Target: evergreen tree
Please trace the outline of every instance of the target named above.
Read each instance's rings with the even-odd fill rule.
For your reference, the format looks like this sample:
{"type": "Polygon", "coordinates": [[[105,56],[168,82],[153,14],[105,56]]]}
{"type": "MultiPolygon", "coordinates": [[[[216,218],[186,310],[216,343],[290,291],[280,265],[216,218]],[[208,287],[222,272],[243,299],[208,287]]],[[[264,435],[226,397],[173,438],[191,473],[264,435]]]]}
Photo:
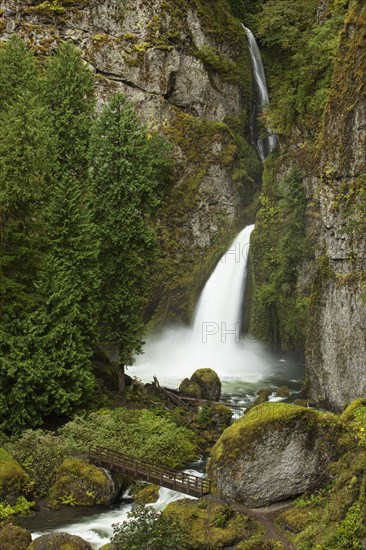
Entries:
{"type": "Polygon", "coordinates": [[[94,229],[88,209],[83,202],[83,198],[78,180],[66,175],[55,187],[47,213],[49,232],[48,238],[51,245],[39,279],[38,288],[42,301],[39,307],[29,319],[29,334],[30,352],[37,370],[44,372],[49,382],[47,389],[48,398],[47,413],[52,412],[62,415],[69,414],[89,396],[93,386],[93,380],[90,369],[96,323],[96,291],[99,283],[96,270],[97,248],[94,229]]]}
{"type": "Polygon", "coordinates": [[[0,112],[18,100],[19,96],[27,90],[35,95],[39,87],[38,68],[34,56],[26,47],[22,39],[18,35],[13,35],[0,50],[0,112]]]}
{"type": "Polygon", "coordinates": [[[82,58],[81,53],[71,42],[64,42],[49,59],[44,80],[44,94],[51,113],[53,125],[58,139],[58,157],[64,174],[66,169],[72,174],[85,179],[87,166],[87,153],[90,131],[95,105],[95,100],[93,84],[94,80],[92,72],[82,58]]]}
{"type": "Polygon", "coordinates": [[[132,364],[135,354],[141,352],[144,329],[142,311],[148,288],[150,271],[156,256],[156,237],[150,219],[159,202],[161,187],[169,166],[167,145],[158,138],[148,133],[139,121],[134,109],[121,94],[116,94],[102,111],[94,126],[91,141],[90,157],[94,215],[100,242],[99,260],[101,275],[99,328],[100,340],[111,359],[119,367],[121,399],[124,394],[124,366],[132,364]]]}
{"type": "Polygon", "coordinates": [[[39,242],[42,208],[56,167],[55,160],[55,146],[46,111],[36,96],[27,90],[20,94],[18,100],[1,116],[0,135],[0,311],[2,324],[19,319],[22,311],[28,311],[34,301],[34,293],[33,282],[37,266],[40,260],[40,246],[39,242]]]}

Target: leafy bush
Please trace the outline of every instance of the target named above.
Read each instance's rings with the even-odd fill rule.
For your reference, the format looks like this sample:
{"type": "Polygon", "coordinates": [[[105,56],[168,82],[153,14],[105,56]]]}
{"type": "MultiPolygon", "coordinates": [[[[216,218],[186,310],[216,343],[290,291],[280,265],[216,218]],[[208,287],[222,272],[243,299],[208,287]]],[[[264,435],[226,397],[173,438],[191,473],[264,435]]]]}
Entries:
{"type": "Polygon", "coordinates": [[[189,548],[187,539],[179,523],[172,518],[164,515],[151,507],[135,506],[128,515],[129,520],[119,525],[114,525],[114,535],[111,542],[116,550],[156,550],[170,550],[176,548],[182,550],[189,548]]]}
{"type": "Polygon", "coordinates": [[[51,433],[40,430],[26,430],[19,439],[13,440],[7,447],[27,472],[35,486],[35,492],[38,497],[42,497],[46,496],[56,477],[56,470],[60,465],[69,453],[68,445],[64,438],[60,436],[56,436],[51,433]]]}
{"type": "Polygon", "coordinates": [[[176,425],[170,418],[157,416],[154,411],[144,410],[129,410],[120,408],[112,411],[101,411],[90,414],[86,419],[78,418],[65,425],[61,431],[71,450],[79,452],[87,452],[90,445],[99,445],[139,458],[174,468],[178,468],[197,458],[197,445],[195,436],[190,430],[176,425]]]}

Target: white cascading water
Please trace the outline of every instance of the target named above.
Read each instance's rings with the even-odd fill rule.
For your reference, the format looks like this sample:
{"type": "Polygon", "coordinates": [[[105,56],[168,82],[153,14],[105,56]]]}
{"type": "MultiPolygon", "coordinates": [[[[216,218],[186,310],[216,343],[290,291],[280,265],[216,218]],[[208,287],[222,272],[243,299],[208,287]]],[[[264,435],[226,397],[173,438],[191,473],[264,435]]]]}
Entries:
{"type": "Polygon", "coordinates": [[[251,30],[242,25],[248,37],[249,50],[258,97],[258,108],[253,111],[253,116],[251,122],[251,130],[253,142],[257,149],[259,155],[262,162],[264,162],[265,158],[276,146],[277,140],[277,136],[269,130],[267,137],[263,138],[256,136],[255,121],[258,114],[262,113],[265,108],[269,103],[269,99],[266,81],[265,73],[261,56],[257,43],[251,30]]]}
{"type": "Polygon", "coordinates": [[[180,382],[199,368],[211,368],[216,371],[223,383],[224,392],[230,393],[226,383],[231,386],[233,381],[246,381],[254,384],[268,374],[268,358],[257,343],[240,339],[240,332],[250,235],[255,226],[248,226],[239,233],[220,260],[204,288],[199,299],[193,321],[190,327],[172,326],[149,338],[144,348],[144,354],[138,357],[135,364],[128,372],[146,382],[150,382],[155,374],[161,384],[169,387],[178,387],[180,382]]]}

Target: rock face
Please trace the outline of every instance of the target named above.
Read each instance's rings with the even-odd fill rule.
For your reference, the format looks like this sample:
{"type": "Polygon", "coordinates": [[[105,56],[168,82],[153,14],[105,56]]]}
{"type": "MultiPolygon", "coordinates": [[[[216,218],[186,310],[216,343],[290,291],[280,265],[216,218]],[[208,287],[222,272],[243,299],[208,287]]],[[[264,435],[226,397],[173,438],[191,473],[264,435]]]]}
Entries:
{"type": "Polygon", "coordinates": [[[0,502],[13,506],[19,497],[24,496],[29,490],[30,484],[30,480],[28,475],[16,460],[13,459],[9,453],[2,449],[0,449],[0,502]]]}
{"type": "Polygon", "coordinates": [[[37,538],[32,542],[28,548],[28,550],[92,550],[92,546],[87,542],[80,537],[66,533],[60,532],[56,532],[44,535],[37,538]]]}
{"type": "Polygon", "coordinates": [[[113,503],[118,495],[120,488],[116,481],[108,471],[86,462],[80,459],[73,458],[65,460],[57,470],[56,481],[52,489],[52,495],[55,500],[62,504],[81,505],[94,505],[101,504],[108,505],[113,503]]]}
{"type": "Polygon", "coordinates": [[[352,7],[343,32],[336,62],[323,131],[323,145],[320,163],[320,177],[310,182],[314,197],[318,197],[317,254],[327,256],[327,269],[317,275],[317,296],[311,312],[306,354],[307,369],[310,382],[310,397],[339,410],[355,398],[366,394],[366,317],[364,277],[366,266],[365,252],[366,244],[366,214],[365,210],[366,184],[366,97],[364,83],[364,76],[366,69],[366,9],[356,2],[352,7]]]}
{"type": "Polygon", "coordinates": [[[162,264],[156,276],[155,291],[150,303],[149,316],[156,312],[157,322],[167,317],[188,317],[200,288],[222,250],[245,221],[242,207],[250,204],[261,169],[255,151],[243,138],[243,132],[249,128],[252,98],[252,79],[246,36],[239,22],[232,17],[223,3],[217,2],[208,6],[206,1],[199,0],[193,4],[184,0],[178,3],[168,0],[125,0],[60,0],[55,10],[51,3],[38,0],[1,0],[2,15],[0,21],[0,40],[5,40],[12,32],[24,36],[32,49],[40,56],[46,55],[64,39],[70,40],[81,47],[85,59],[95,72],[99,107],[114,92],[121,91],[134,103],[141,118],[153,130],[160,130],[174,146],[175,167],[172,187],[166,191],[157,226],[163,252],[162,264]]]}
{"type": "Polygon", "coordinates": [[[323,482],[327,464],[336,457],[338,450],[336,443],[341,427],[335,416],[331,414],[320,414],[315,411],[287,404],[275,403],[265,403],[254,408],[225,431],[214,447],[208,469],[208,473],[215,491],[225,498],[239,502],[251,507],[260,507],[295,496],[312,489],[323,482]]]}
{"type": "Polygon", "coordinates": [[[208,368],[202,368],[195,371],[191,377],[191,379],[184,379],[180,385],[179,390],[181,393],[190,397],[200,398],[212,401],[219,401],[221,394],[221,382],[216,372],[208,368]]]}
{"type": "Polygon", "coordinates": [[[8,525],[0,529],[0,548],[3,550],[27,550],[29,546],[32,541],[31,533],[25,529],[15,525],[8,525]]]}

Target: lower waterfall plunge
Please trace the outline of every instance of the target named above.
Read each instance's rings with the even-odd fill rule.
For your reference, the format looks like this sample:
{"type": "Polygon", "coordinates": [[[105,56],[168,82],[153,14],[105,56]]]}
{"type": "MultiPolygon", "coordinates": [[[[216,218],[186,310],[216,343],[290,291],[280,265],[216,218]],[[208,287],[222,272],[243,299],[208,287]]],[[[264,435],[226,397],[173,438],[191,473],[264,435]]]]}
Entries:
{"type": "Polygon", "coordinates": [[[149,338],[145,346],[143,355],[138,357],[134,366],[129,369],[129,374],[136,376],[146,382],[150,382],[155,374],[161,384],[176,387],[185,377],[189,377],[198,368],[208,367],[216,371],[224,384],[224,392],[227,381],[243,380],[254,384],[267,377],[270,371],[270,359],[258,343],[240,339],[240,329],[250,235],[255,226],[248,226],[238,234],[225,254],[221,258],[203,290],[199,299],[193,321],[190,327],[172,326],[149,338]]]}

